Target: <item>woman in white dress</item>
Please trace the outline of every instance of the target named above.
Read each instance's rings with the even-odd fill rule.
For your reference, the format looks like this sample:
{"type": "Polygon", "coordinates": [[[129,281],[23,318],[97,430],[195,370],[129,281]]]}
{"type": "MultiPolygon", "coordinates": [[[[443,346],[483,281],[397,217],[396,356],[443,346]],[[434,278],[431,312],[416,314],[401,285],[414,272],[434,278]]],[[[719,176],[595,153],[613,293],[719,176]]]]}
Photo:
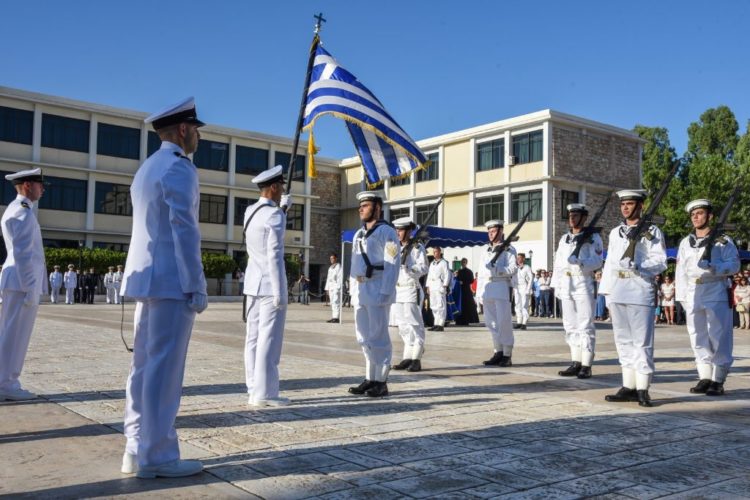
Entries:
{"type": "Polygon", "coordinates": [[[750,286],[746,277],[742,276],[734,291],[734,296],[736,305],[736,309],[739,315],[740,321],[739,329],[750,329],[750,286]]]}
{"type": "Polygon", "coordinates": [[[675,290],[675,285],[671,275],[666,275],[664,283],[661,284],[662,306],[664,310],[668,325],[673,325],[674,323],[675,290]]]}

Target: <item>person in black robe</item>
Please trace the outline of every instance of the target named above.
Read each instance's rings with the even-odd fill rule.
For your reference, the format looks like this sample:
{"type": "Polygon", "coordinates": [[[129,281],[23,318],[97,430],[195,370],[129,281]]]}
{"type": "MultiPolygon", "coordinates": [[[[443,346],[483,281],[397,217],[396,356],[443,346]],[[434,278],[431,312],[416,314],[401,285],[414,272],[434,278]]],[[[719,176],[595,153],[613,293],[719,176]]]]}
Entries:
{"type": "Polygon", "coordinates": [[[479,322],[477,308],[471,286],[474,280],[474,272],[466,266],[468,262],[465,258],[461,260],[461,269],[457,271],[456,278],[460,285],[461,289],[461,301],[460,308],[461,312],[456,319],[456,325],[466,325],[479,322]]]}

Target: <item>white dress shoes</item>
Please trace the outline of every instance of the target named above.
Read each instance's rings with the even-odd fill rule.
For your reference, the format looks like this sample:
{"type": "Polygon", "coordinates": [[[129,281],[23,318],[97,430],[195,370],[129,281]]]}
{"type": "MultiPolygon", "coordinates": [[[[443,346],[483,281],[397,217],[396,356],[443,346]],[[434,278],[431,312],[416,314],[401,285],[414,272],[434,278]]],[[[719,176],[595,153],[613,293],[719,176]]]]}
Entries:
{"type": "Polygon", "coordinates": [[[200,473],[203,469],[203,463],[197,460],[185,460],[179,459],[167,463],[156,466],[139,467],[136,473],[136,477],[146,479],[151,479],[159,477],[182,477],[194,475],[200,473]]]}
{"type": "Polygon", "coordinates": [[[17,389],[0,389],[0,401],[6,400],[13,401],[19,401],[32,400],[37,398],[37,395],[28,391],[24,389],[19,388],[17,389]]]}
{"type": "Polygon", "coordinates": [[[250,397],[248,404],[255,407],[259,408],[266,407],[275,407],[286,406],[291,402],[289,398],[280,397],[263,399],[255,399],[252,397],[250,397]]]}
{"type": "Polygon", "coordinates": [[[123,456],[122,463],[121,472],[124,474],[133,474],[137,472],[137,456],[126,451],[123,456]]]}

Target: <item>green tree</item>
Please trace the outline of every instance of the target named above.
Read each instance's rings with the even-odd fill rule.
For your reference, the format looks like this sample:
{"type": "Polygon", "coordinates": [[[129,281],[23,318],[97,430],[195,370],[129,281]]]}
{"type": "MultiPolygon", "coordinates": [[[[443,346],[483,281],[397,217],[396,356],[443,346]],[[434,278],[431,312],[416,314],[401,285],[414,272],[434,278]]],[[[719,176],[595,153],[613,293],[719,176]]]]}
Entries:
{"type": "Polygon", "coordinates": [[[738,135],[739,125],[732,111],[726,106],[722,105],[716,108],[710,108],[701,115],[699,121],[691,123],[688,129],[688,151],[687,155],[688,160],[709,156],[716,155],[727,161],[731,161],[739,139],[738,135]]]}
{"type": "Polygon", "coordinates": [[[109,266],[125,265],[127,253],[107,249],[97,248],[93,249],[89,248],[84,248],[81,250],[74,248],[49,248],[44,248],[46,264],[50,271],[54,265],[59,265],[62,270],[66,270],[69,264],[74,264],[78,270],[79,262],[83,269],[95,268],[96,272],[100,273],[105,272],[109,266]]]}

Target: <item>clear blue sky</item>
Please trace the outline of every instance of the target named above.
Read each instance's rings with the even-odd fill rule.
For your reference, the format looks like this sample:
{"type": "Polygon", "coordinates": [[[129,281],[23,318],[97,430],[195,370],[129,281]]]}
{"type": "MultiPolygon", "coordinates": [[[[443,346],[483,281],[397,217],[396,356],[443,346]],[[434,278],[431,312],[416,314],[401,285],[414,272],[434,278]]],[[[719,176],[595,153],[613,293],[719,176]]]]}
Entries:
{"type": "MultiPolygon", "coordinates": [[[[328,20],[321,35],[327,49],[378,96],[406,131],[416,140],[534,111],[550,108],[630,129],[636,124],[666,126],[679,155],[686,149],[686,129],[705,109],[725,103],[734,111],[743,134],[750,116],[750,2],[717,0],[713,2],[687,0],[573,1],[361,1],[139,0],[117,1],[91,0],[9,0],[2,3],[0,85],[149,112],[189,95],[196,95],[200,117],[211,123],[291,137],[296,123],[314,14],[321,10],[328,20]]],[[[338,158],[355,155],[342,122],[326,117],[315,130],[322,156],[338,158]]]]}

